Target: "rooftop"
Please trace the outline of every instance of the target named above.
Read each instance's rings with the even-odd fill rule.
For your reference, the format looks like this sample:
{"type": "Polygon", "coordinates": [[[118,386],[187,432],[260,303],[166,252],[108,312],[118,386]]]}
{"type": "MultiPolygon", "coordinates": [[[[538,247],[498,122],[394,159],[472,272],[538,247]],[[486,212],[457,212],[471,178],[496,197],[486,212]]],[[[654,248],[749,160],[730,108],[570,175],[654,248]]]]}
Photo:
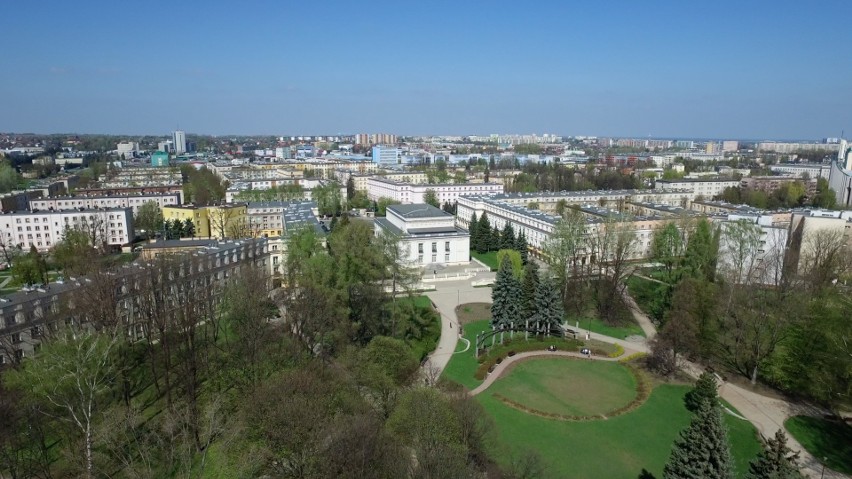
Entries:
{"type": "Polygon", "coordinates": [[[407,204],[405,205],[390,205],[386,208],[399,216],[407,219],[422,218],[441,218],[452,217],[452,215],[440,209],[428,204],[407,204]]]}

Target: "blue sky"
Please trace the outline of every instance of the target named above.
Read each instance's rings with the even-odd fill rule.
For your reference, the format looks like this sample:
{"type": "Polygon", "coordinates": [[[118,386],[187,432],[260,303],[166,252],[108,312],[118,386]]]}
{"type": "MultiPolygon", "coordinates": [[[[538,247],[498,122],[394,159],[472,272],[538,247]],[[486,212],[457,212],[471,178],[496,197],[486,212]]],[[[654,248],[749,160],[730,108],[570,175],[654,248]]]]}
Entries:
{"type": "Polygon", "coordinates": [[[5,4],[0,79],[0,131],[160,134],[179,126],[190,132],[212,134],[326,134],[387,131],[402,134],[550,133],[568,135],[746,138],[818,138],[852,131],[852,1],[702,1],[562,1],[296,2],[52,1],[12,1],[5,4]]]}

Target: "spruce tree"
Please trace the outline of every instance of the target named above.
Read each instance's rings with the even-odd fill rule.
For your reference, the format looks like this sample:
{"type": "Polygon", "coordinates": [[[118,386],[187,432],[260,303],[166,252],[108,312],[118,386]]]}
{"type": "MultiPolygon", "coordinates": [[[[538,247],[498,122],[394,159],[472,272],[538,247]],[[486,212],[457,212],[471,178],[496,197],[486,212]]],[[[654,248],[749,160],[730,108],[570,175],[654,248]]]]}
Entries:
{"type": "Polygon", "coordinates": [[[528,246],[524,232],[520,232],[516,238],[515,245],[514,249],[516,249],[520,254],[524,265],[528,264],[528,246]]]}
{"type": "Polygon", "coordinates": [[[515,249],[516,245],[516,240],[513,227],[512,227],[511,223],[507,222],[506,223],[500,235],[500,245],[498,249],[515,249]]]}
{"type": "Polygon", "coordinates": [[[496,225],[491,230],[489,245],[489,251],[499,251],[501,243],[500,232],[496,225]]]}
{"type": "Polygon", "coordinates": [[[711,403],[713,406],[718,405],[718,387],[714,375],[708,372],[703,372],[699,377],[692,390],[687,393],[684,398],[685,405],[687,409],[693,412],[697,411],[702,403],[706,401],[711,403]]]}
{"type": "Polygon", "coordinates": [[[798,479],[802,477],[797,467],[798,453],[793,453],[787,446],[787,439],[783,430],[779,429],[773,438],[769,438],[764,445],[764,448],[750,464],[746,479],[798,479]]]}
{"type": "Polygon", "coordinates": [[[511,262],[509,261],[508,257],[504,257],[497,273],[492,291],[492,304],[491,308],[492,318],[492,327],[499,327],[510,323],[519,319],[521,290],[520,283],[513,273],[511,262]]]}
{"type": "Polygon", "coordinates": [[[536,305],[536,291],[538,287],[539,280],[538,273],[538,268],[535,262],[530,262],[525,265],[522,286],[522,293],[521,320],[526,321],[533,320],[537,310],[536,305]]]}
{"type": "Polygon", "coordinates": [[[487,215],[484,211],[483,214],[479,221],[477,228],[477,238],[476,249],[480,254],[488,252],[490,247],[491,227],[487,215]]]}
{"type": "Polygon", "coordinates": [[[478,221],[475,211],[470,220],[469,224],[468,229],[470,236],[470,248],[473,250],[478,251],[477,244],[478,236],[478,221]]]}
{"type": "Polygon", "coordinates": [[[663,470],[663,479],[733,479],[732,459],[726,429],[724,425],[720,406],[709,401],[703,401],[694,416],[689,426],[680,433],[673,446],[671,455],[663,470]]]}
{"type": "Polygon", "coordinates": [[[535,295],[536,313],[533,318],[537,325],[539,330],[548,333],[563,322],[564,316],[564,312],[560,295],[559,290],[552,278],[546,276],[540,279],[535,295]]]}

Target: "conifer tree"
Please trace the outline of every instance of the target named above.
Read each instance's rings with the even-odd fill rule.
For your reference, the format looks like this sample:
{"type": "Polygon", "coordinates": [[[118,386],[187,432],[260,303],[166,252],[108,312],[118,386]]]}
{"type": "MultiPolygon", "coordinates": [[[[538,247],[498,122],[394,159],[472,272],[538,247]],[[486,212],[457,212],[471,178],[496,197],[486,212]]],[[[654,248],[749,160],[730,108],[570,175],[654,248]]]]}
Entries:
{"type": "Polygon", "coordinates": [[[500,245],[498,249],[515,249],[516,245],[516,240],[513,228],[511,224],[507,221],[501,233],[500,238],[500,245]]]}
{"type": "Polygon", "coordinates": [[[536,291],[539,283],[538,268],[535,262],[530,262],[525,265],[522,286],[521,320],[526,321],[532,320],[535,315],[537,310],[536,305],[536,291]]]}
{"type": "Polygon", "coordinates": [[[495,224],[491,231],[488,251],[499,251],[501,243],[500,231],[495,224]]]}
{"type": "Polygon", "coordinates": [[[521,291],[520,283],[513,273],[511,262],[508,257],[504,257],[497,273],[492,291],[492,304],[491,308],[492,318],[492,326],[499,327],[502,325],[506,325],[519,319],[521,291]]]}
{"type": "Polygon", "coordinates": [[[517,236],[515,242],[515,248],[520,254],[524,265],[528,264],[528,244],[524,233],[520,232],[517,236]]]}
{"type": "Polygon", "coordinates": [[[475,212],[474,212],[471,217],[469,224],[468,229],[470,236],[470,249],[478,251],[477,244],[478,236],[478,219],[475,212]]]}
{"type": "Polygon", "coordinates": [[[687,393],[684,398],[685,405],[687,409],[693,412],[697,411],[702,403],[706,401],[714,406],[718,404],[718,387],[714,375],[708,372],[703,372],[699,377],[692,390],[687,393]]]}
{"type": "Polygon", "coordinates": [[[764,448],[750,464],[746,479],[800,479],[802,476],[799,471],[797,466],[798,458],[798,453],[793,453],[787,446],[787,439],[783,429],[778,429],[774,437],[768,439],[764,445],[764,448]]]}
{"type": "Polygon", "coordinates": [[[535,304],[536,312],[533,318],[537,325],[538,330],[548,333],[563,322],[564,312],[559,291],[552,278],[546,276],[540,279],[535,295],[535,304]]]}
{"type": "Polygon", "coordinates": [[[663,467],[663,479],[733,479],[732,461],[726,429],[724,425],[720,406],[709,401],[703,401],[688,427],[681,432],[675,442],[668,463],[663,467]]]}
{"type": "Polygon", "coordinates": [[[491,227],[487,215],[484,211],[482,217],[480,217],[477,228],[477,238],[476,249],[480,254],[488,252],[489,250],[491,238],[491,227]]]}

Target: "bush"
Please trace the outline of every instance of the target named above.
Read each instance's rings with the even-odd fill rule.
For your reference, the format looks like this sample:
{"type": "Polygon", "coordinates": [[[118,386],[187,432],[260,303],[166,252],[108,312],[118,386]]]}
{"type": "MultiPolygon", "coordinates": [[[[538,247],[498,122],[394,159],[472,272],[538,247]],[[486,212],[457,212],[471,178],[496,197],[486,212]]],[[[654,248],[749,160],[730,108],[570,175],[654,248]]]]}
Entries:
{"type": "Polygon", "coordinates": [[[512,350],[507,353],[507,356],[511,357],[515,355],[517,353],[513,350],[512,350]]]}

